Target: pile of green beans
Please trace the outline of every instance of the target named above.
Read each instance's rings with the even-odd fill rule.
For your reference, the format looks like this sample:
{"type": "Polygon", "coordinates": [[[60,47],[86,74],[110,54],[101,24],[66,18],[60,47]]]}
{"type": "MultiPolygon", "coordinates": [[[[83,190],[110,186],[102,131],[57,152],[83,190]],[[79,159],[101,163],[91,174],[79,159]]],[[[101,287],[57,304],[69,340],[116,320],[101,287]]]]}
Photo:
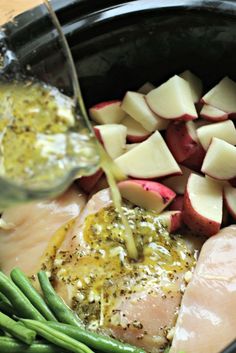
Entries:
{"type": "Polygon", "coordinates": [[[42,341],[35,340],[32,345],[26,345],[13,338],[12,338],[5,336],[0,336],[0,345],[1,353],[68,353],[68,351],[62,350],[58,350],[58,347],[52,344],[50,344],[45,341],[41,340],[42,341]]]}
{"type": "Polygon", "coordinates": [[[83,326],[79,318],[65,303],[62,299],[54,290],[48,278],[46,273],[42,271],[38,273],[38,277],[43,296],[41,296],[33,286],[30,281],[20,269],[16,268],[11,273],[9,278],[0,271],[0,353],[67,353],[71,352],[78,353],[91,353],[95,352],[112,353],[146,353],[142,349],[129,345],[108,337],[86,330],[83,326]],[[36,336],[42,338],[36,340],[36,336]]]}

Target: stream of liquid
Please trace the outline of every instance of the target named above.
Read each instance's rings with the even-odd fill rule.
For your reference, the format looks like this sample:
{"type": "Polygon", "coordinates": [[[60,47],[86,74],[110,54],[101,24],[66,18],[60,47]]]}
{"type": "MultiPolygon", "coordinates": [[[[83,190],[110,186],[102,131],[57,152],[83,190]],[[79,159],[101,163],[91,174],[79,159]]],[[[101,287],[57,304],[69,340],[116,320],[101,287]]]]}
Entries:
{"type": "MultiPolygon", "coordinates": [[[[116,182],[125,178],[125,177],[118,168],[106,152],[99,142],[95,141],[100,155],[100,166],[105,172],[110,189],[114,205],[122,221],[125,230],[124,235],[124,239],[129,257],[130,259],[137,260],[138,258],[138,253],[134,238],[133,233],[129,224],[127,218],[124,213],[122,207],[122,201],[120,193],[116,182]]],[[[58,32],[60,37],[62,47],[63,47],[71,73],[72,82],[75,96],[75,106],[79,108],[81,114],[88,127],[90,132],[92,131],[92,127],[89,121],[86,110],[83,100],[80,88],[76,70],[72,56],[71,51],[62,29],[57,17],[49,1],[47,0],[43,0],[46,6],[51,17],[52,21],[58,32]]]]}

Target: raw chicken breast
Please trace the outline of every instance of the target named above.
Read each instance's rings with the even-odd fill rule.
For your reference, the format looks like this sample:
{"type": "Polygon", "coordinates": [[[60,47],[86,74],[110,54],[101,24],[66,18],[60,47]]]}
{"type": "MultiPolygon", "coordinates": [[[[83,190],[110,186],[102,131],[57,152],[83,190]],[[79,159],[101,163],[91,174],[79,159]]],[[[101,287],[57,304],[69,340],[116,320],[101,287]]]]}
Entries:
{"type": "Polygon", "coordinates": [[[183,278],[186,271],[191,270],[195,263],[193,252],[187,246],[185,241],[180,236],[170,237],[168,233],[158,221],[158,215],[141,209],[124,207],[125,212],[133,229],[141,255],[139,261],[135,262],[128,259],[126,249],[121,235],[123,230],[119,217],[112,206],[109,190],[105,189],[99,192],[90,199],[81,215],[77,219],[73,229],[69,231],[66,239],[56,258],[53,274],[55,288],[78,314],[88,328],[109,334],[117,338],[143,348],[148,352],[159,352],[168,344],[167,334],[175,324],[176,317],[185,284],[183,278]]]}
{"type": "Polygon", "coordinates": [[[0,267],[4,272],[9,273],[13,267],[19,266],[27,275],[34,274],[40,263],[40,259],[48,245],[51,238],[57,230],[72,219],[78,216],[85,204],[86,200],[85,196],[77,189],[72,188],[56,200],[35,202],[17,206],[5,211],[2,216],[1,223],[2,227],[0,230],[0,267]]]}
{"type": "Polygon", "coordinates": [[[170,353],[179,353],[180,351],[186,353],[220,353],[236,336],[236,224],[222,230],[216,235],[207,240],[202,249],[200,255],[193,277],[187,288],[182,301],[180,312],[178,318],[172,346],[170,353]]]}
{"type": "Polygon", "coordinates": [[[82,228],[86,218],[89,214],[92,214],[98,212],[101,208],[106,207],[112,204],[112,202],[110,194],[109,189],[104,189],[94,195],[88,202],[82,213],[77,218],[74,226],[72,230],[69,231],[67,235],[65,240],[62,245],[61,250],[67,250],[74,251],[74,249],[78,246],[76,245],[82,241],[83,241],[83,230],[82,228]],[[76,233],[76,236],[73,235],[76,233]]]}

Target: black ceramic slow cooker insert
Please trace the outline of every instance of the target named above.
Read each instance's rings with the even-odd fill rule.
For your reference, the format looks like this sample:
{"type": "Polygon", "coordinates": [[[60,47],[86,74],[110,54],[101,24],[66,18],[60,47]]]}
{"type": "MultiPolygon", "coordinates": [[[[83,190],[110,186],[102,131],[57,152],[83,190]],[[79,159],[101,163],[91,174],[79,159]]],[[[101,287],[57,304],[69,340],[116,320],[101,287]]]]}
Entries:
{"type": "MultiPolygon", "coordinates": [[[[103,100],[121,98],[127,90],[135,90],[146,81],[150,81],[155,84],[159,84],[174,74],[189,69],[201,77],[206,85],[205,89],[215,84],[224,76],[228,75],[236,81],[236,66],[235,62],[236,44],[236,0],[210,0],[206,1],[190,0],[138,0],[130,1],[108,0],[53,0],[53,4],[68,40],[75,60],[86,105],[90,106],[103,100]]],[[[55,36],[46,18],[40,10],[36,8],[32,17],[25,13],[18,17],[18,28],[10,23],[7,30],[18,59],[23,65],[30,64],[33,75],[43,77],[46,72],[50,71],[50,82],[56,86],[67,85],[63,78],[63,71],[58,62],[57,54],[54,49],[55,36]]],[[[231,353],[236,352],[236,342],[222,352],[231,353]]]]}

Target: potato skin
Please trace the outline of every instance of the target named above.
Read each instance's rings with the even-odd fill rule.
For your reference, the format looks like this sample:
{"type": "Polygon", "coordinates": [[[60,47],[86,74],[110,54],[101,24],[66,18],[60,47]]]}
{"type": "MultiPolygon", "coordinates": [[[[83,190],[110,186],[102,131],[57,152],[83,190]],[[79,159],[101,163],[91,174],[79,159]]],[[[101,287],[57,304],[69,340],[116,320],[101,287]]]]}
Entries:
{"type": "Polygon", "coordinates": [[[166,142],[171,152],[175,158],[178,163],[180,163],[187,159],[196,152],[196,151],[198,147],[198,142],[193,139],[190,134],[188,130],[187,126],[185,122],[172,122],[168,127],[166,133],[166,137],[165,135],[166,142]]]}
{"type": "Polygon", "coordinates": [[[196,212],[191,203],[191,201],[187,189],[184,196],[184,198],[183,221],[194,234],[209,237],[216,234],[220,229],[221,224],[206,218],[200,214],[196,212]]]}

